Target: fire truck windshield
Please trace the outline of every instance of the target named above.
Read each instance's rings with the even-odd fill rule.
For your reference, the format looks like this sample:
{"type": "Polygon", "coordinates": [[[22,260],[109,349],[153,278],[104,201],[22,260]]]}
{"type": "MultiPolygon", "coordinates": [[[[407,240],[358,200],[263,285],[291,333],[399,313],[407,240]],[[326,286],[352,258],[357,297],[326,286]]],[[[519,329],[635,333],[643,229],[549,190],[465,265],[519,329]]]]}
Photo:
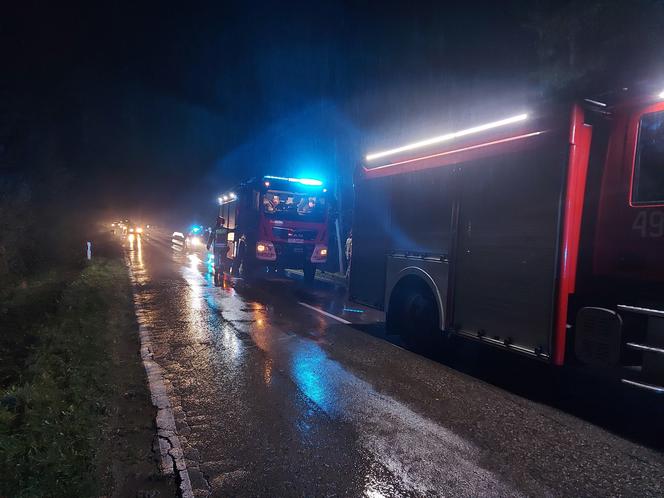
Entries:
{"type": "Polygon", "coordinates": [[[311,193],[298,193],[282,191],[270,190],[263,195],[262,205],[265,216],[271,218],[275,218],[292,221],[300,221],[319,222],[324,221],[326,210],[326,201],[325,197],[311,193]]]}

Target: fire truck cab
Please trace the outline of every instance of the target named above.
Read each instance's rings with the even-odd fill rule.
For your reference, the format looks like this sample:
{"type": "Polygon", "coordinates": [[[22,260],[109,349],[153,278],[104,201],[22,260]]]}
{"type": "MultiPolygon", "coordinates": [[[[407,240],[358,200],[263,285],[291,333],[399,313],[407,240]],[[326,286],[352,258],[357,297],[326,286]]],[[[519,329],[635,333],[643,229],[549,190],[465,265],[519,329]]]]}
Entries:
{"type": "Polygon", "coordinates": [[[584,365],[618,376],[624,383],[658,393],[664,393],[664,93],[633,97],[624,95],[611,101],[587,100],[553,105],[368,155],[357,173],[350,298],[385,311],[389,331],[411,337],[426,338],[431,334],[453,334],[516,352],[557,365],[584,365]]]}
{"type": "Polygon", "coordinates": [[[225,219],[229,230],[229,245],[228,258],[234,271],[249,275],[260,269],[298,269],[303,270],[305,280],[312,281],[317,268],[327,260],[328,250],[328,231],[329,199],[327,190],[322,181],[316,179],[263,176],[245,182],[232,191],[219,197],[219,215],[225,219]]]}

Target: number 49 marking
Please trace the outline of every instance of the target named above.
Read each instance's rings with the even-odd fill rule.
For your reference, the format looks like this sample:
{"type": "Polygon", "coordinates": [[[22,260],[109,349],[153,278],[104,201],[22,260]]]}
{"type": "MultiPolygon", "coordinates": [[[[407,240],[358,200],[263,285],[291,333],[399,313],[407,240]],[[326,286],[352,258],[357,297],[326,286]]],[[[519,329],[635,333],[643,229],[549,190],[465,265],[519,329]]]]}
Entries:
{"type": "Polygon", "coordinates": [[[638,232],[642,238],[659,238],[664,236],[664,212],[660,211],[640,211],[634,220],[632,227],[632,229],[638,232]]]}

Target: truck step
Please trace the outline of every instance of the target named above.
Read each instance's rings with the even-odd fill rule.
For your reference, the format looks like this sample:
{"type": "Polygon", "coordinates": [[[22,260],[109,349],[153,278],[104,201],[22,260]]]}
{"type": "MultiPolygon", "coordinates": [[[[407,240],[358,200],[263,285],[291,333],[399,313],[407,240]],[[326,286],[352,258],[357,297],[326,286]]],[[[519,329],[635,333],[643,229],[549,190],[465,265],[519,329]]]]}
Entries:
{"type": "Polygon", "coordinates": [[[617,308],[622,311],[635,313],[638,314],[642,314],[654,317],[660,318],[664,318],[664,310],[655,309],[639,307],[627,305],[618,305],[617,308]]]}
{"type": "Polygon", "coordinates": [[[635,381],[627,379],[621,379],[622,383],[641,389],[658,394],[664,394],[664,386],[635,381]]]}
{"type": "Polygon", "coordinates": [[[660,354],[664,354],[664,349],[662,348],[637,343],[629,342],[625,344],[627,345],[626,346],[632,349],[660,354]]]}

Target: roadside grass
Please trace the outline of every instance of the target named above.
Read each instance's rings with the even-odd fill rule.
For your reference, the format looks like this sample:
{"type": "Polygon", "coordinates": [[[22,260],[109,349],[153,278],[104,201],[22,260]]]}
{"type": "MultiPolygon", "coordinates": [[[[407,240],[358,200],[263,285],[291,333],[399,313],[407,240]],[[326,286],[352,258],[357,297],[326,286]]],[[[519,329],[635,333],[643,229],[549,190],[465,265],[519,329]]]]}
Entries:
{"type": "Polygon", "coordinates": [[[25,280],[16,286],[3,286],[0,291],[0,327],[3,331],[0,335],[0,389],[17,382],[20,378],[33,351],[37,346],[39,341],[39,329],[49,322],[57,311],[58,304],[62,293],[67,284],[77,275],[80,270],[68,269],[68,271],[59,270],[25,280]]]}
{"type": "Polygon", "coordinates": [[[149,459],[152,411],[139,358],[128,274],[122,258],[95,258],[95,260],[67,279],[52,276],[12,300],[9,305],[18,310],[12,320],[18,331],[7,336],[16,338],[16,358],[9,358],[11,345],[3,340],[0,361],[10,366],[1,368],[3,383],[0,388],[0,496],[99,496],[117,493],[118,474],[127,473],[118,469],[116,444],[119,412],[131,412],[133,408],[127,405],[127,398],[136,399],[141,405],[135,420],[123,422],[129,427],[142,424],[135,432],[149,434],[139,441],[122,439],[120,461],[149,459]],[[131,448],[131,442],[146,446],[140,449],[131,448]],[[29,310],[38,310],[36,318],[29,310]],[[129,394],[122,391],[130,386],[129,394]]]}

